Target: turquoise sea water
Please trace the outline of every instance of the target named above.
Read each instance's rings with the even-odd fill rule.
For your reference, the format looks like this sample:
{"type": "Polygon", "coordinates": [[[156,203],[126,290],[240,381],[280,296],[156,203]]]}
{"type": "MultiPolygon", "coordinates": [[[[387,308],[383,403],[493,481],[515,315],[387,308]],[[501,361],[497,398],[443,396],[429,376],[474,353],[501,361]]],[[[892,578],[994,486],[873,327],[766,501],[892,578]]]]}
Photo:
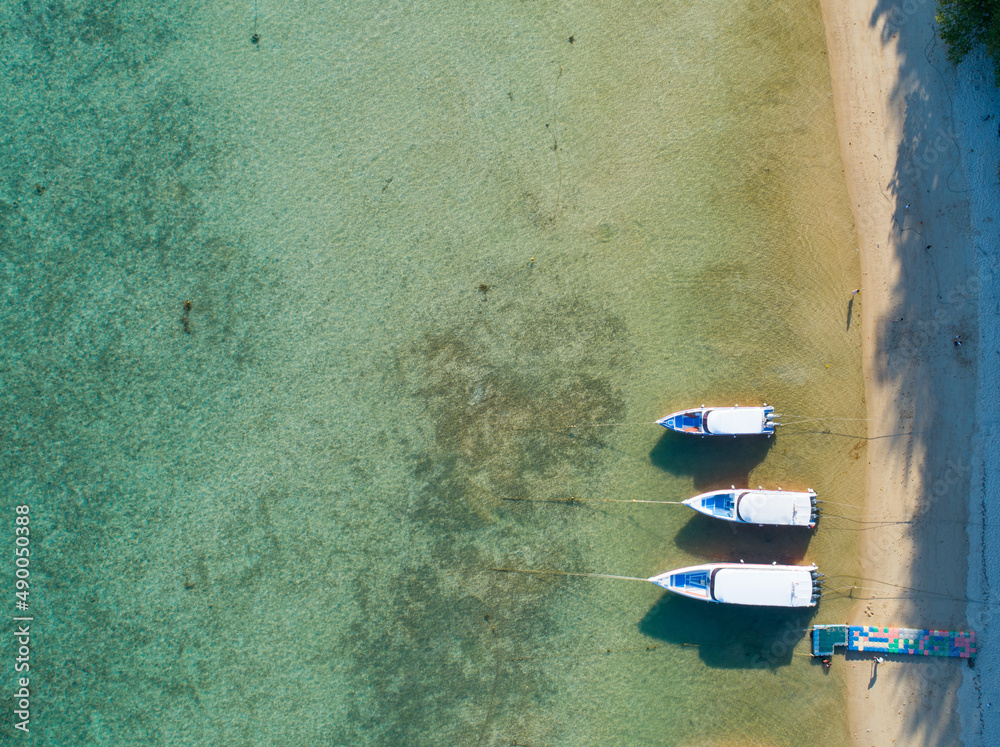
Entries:
{"type": "MultiPolygon", "coordinates": [[[[841,620],[849,602],[832,593],[814,615],[710,608],[635,582],[497,573],[496,566],[645,576],[704,560],[816,561],[828,575],[854,573],[856,532],[830,519],[813,536],[712,525],[682,507],[564,502],[564,498],[674,500],[734,482],[814,488],[831,501],[861,502],[864,429],[849,420],[790,427],[762,445],[672,439],[651,422],[669,411],[704,402],[773,402],[783,413],[863,418],[857,315],[847,328],[847,301],[859,275],[852,222],[840,169],[819,7],[809,2],[608,4],[492,3],[152,3],[142,8],[80,1],[0,8],[4,48],[0,249],[4,298],[0,462],[6,508],[32,506],[33,740],[41,744],[831,744],[845,740],[843,683],[807,658],[806,625],[841,620]]],[[[13,655],[4,655],[2,687],[13,686],[13,655]]],[[[13,548],[11,521],[0,540],[13,548]]]]}

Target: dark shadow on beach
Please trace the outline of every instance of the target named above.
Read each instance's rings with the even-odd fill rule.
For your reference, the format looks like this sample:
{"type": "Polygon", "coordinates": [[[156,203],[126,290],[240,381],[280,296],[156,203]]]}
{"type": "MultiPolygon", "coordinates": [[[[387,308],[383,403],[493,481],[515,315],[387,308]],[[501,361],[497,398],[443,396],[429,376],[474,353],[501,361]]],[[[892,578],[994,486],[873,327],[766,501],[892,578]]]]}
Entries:
{"type": "Polygon", "coordinates": [[[676,645],[697,647],[702,661],[709,667],[728,669],[772,669],[790,664],[794,648],[806,635],[817,607],[802,610],[707,603],[667,593],[657,603],[641,620],[638,627],[644,635],[676,645]]]}
{"type": "Polygon", "coordinates": [[[870,679],[868,685],[868,689],[871,690],[875,685],[877,681],[878,675],[878,669],[879,663],[877,660],[873,660],[871,666],[872,666],[870,679]]]}
{"type": "Polygon", "coordinates": [[[880,668],[891,662],[903,665],[915,665],[920,666],[929,663],[933,665],[935,661],[940,662],[936,657],[929,657],[882,653],[851,651],[840,649],[844,654],[845,662],[857,667],[867,667],[869,671],[869,681],[866,689],[872,690],[877,684],[880,668]],[[881,662],[876,660],[882,658],[881,662]]]}
{"type": "Polygon", "coordinates": [[[855,296],[852,296],[848,303],[847,308],[847,312],[846,331],[850,331],[851,324],[855,299],[855,296]]]}
{"type": "Polygon", "coordinates": [[[751,471],[763,461],[774,440],[765,436],[729,437],[702,437],[666,431],[661,437],[650,453],[650,460],[656,467],[674,474],[692,477],[696,490],[703,491],[726,488],[732,485],[746,485],[751,471]]]}
{"type": "MultiPolygon", "coordinates": [[[[974,420],[978,277],[970,242],[964,239],[969,229],[969,199],[952,117],[952,93],[955,75],[934,22],[935,4],[880,0],[870,19],[870,27],[880,30],[882,43],[900,56],[899,82],[891,94],[895,111],[903,112],[895,166],[880,163],[880,187],[893,215],[893,225],[879,246],[894,253],[899,273],[892,289],[892,310],[875,322],[875,358],[869,375],[901,393],[891,410],[894,417],[872,427],[872,435],[909,432],[909,438],[892,440],[893,448],[908,460],[914,501],[918,501],[922,520],[914,530],[909,570],[912,585],[935,592],[893,602],[899,617],[883,624],[953,628],[967,626],[965,603],[951,597],[963,597],[966,583],[967,540],[963,523],[967,518],[974,420]],[[952,343],[957,334],[967,343],[959,348],[952,343]]],[[[959,715],[948,705],[953,701],[926,693],[925,708],[907,709],[905,726],[912,737],[942,743],[956,739],[960,731],[959,715]]],[[[953,673],[935,674],[933,687],[942,692],[957,689],[962,669],[956,666],[953,673]]],[[[878,556],[887,557],[892,534],[872,536],[878,556]]]]}
{"type": "Polygon", "coordinates": [[[722,521],[696,513],[680,530],[675,537],[676,545],[687,553],[716,561],[735,562],[741,560],[750,563],[765,563],[798,564],[802,562],[813,533],[810,529],[798,527],[761,526],[722,521]]]}

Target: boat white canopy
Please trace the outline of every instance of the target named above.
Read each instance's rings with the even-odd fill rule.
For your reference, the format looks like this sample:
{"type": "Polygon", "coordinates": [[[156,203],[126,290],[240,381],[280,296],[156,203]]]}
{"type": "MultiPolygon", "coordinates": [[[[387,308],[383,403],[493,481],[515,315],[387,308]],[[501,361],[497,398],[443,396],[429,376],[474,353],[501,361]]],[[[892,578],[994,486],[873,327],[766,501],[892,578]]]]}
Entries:
{"type": "Polygon", "coordinates": [[[674,593],[709,602],[755,606],[794,607],[810,607],[816,605],[821,594],[819,576],[815,565],[799,566],[728,563],[714,563],[677,569],[652,577],[649,581],[674,593]]]}
{"type": "Polygon", "coordinates": [[[683,501],[685,505],[705,515],[724,520],[749,524],[814,527],[819,509],[815,506],[816,494],[812,491],[805,492],[757,489],[738,489],[734,487],[728,490],[720,490],[703,493],[683,501]]]}
{"type": "Polygon", "coordinates": [[[765,408],[760,407],[717,408],[707,409],[704,426],[708,433],[720,435],[746,435],[761,434],[765,432],[766,414],[765,408]]]}
{"type": "Polygon", "coordinates": [[[737,514],[739,519],[746,523],[794,526],[812,526],[814,522],[812,518],[812,493],[802,492],[764,490],[744,491],[737,502],[737,514]]]}
{"type": "Polygon", "coordinates": [[[801,607],[812,606],[813,582],[810,567],[768,566],[738,566],[719,569],[713,579],[712,594],[715,601],[734,604],[764,606],[801,607]]]}

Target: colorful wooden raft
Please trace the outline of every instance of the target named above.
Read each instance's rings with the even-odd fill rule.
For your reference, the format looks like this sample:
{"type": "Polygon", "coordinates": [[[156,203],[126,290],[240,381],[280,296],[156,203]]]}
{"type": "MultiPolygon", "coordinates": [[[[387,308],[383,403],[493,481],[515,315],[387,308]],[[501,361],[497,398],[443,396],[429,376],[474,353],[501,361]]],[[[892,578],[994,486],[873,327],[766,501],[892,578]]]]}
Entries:
{"type": "Polygon", "coordinates": [[[812,637],[813,656],[832,656],[835,647],[847,646],[847,650],[861,652],[954,657],[972,659],[976,653],[976,640],[974,631],[948,631],[886,627],[831,625],[814,625],[812,637]]]}

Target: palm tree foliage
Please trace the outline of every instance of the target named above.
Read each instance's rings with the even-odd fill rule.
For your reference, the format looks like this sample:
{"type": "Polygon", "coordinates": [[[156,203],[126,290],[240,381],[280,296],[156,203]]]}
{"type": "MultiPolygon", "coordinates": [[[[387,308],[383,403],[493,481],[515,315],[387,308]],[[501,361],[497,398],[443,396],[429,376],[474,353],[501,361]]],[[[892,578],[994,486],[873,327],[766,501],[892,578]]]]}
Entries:
{"type": "Polygon", "coordinates": [[[971,51],[982,44],[994,67],[995,82],[1000,86],[1000,0],[939,0],[936,19],[940,27],[940,34],[949,46],[948,56],[956,65],[971,51]]]}

